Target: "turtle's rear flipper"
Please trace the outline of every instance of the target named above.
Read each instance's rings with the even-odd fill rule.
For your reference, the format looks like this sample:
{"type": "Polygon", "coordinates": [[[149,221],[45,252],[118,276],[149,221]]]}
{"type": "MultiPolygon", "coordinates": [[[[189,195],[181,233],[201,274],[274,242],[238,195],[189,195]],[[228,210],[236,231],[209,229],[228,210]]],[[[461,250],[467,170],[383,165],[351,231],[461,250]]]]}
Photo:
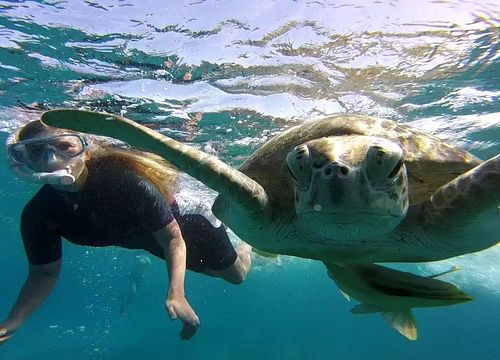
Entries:
{"type": "Polygon", "coordinates": [[[396,330],[401,334],[410,340],[417,340],[417,325],[411,309],[400,309],[396,310],[388,311],[382,308],[372,305],[363,304],[359,304],[351,309],[351,313],[359,315],[364,314],[381,313],[384,319],[390,326],[396,330]]]}
{"type": "Polygon", "coordinates": [[[435,278],[443,276],[453,272],[461,270],[459,266],[454,266],[449,269],[445,271],[438,273],[426,276],[429,278],[435,278]]]}
{"type": "Polygon", "coordinates": [[[499,211],[500,201],[500,155],[497,155],[456,178],[435,191],[430,200],[422,204],[421,215],[424,221],[424,228],[432,234],[437,234],[439,238],[443,237],[450,240],[448,246],[457,249],[456,255],[479,251],[494,245],[500,240],[500,215],[499,211]]]}
{"type": "Polygon", "coordinates": [[[452,284],[430,277],[418,276],[411,273],[396,270],[374,264],[368,265],[347,265],[325,262],[329,275],[335,282],[342,292],[362,303],[350,311],[356,314],[364,314],[380,312],[388,323],[399,332],[409,339],[413,340],[417,339],[417,330],[415,320],[411,312],[413,307],[430,307],[451,305],[471,300],[472,298],[452,284]]]}
{"type": "Polygon", "coordinates": [[[327,262],[326,266],[329,271],[329,275],[336,283],[342,291],[361,302],[378,306],[382,308],[421,307],[447,306],[471,300],[471,297],[452,284],[432,277],[420,276],[407,272],[397,270],[375,264],[359,265],[344,265],[327,262]]]}
{"type": "Polygon", "coordinates": [[[411,309],[405,309],[401,310],[384,312],[382,314],[384,319],[387,323],[401,334],[407,338],[413,341],[417,339],[417,327],[415,319],[412,313],[411,309]]]}

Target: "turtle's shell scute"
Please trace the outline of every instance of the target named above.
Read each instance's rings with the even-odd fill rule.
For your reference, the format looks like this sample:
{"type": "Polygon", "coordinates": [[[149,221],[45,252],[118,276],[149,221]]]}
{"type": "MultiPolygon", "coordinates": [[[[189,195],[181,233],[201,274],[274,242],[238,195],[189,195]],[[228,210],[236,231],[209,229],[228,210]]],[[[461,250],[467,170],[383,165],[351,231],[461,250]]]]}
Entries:
{"type": "Polygon", "coordinates": [[[287,130],[270,140],[262,146],[242,164],[239,170],[258,182],[266,191],[274,209],[278,208],[282,211],[293,210],[293,189],[291,179],[287,169],[286,160],[287,154],[296,146],[311,140],[324,137],[350,135],[360,135],[382,137],[398,143],[403,148],[409,179],[409,190],[411,206],[420,203],[428,199],[436,189],[479,164],[481,161],[466,151],[436,137],[423,132],[404,124],[389,120],[360,115],[337,115],[305,123],[287,130]]]}

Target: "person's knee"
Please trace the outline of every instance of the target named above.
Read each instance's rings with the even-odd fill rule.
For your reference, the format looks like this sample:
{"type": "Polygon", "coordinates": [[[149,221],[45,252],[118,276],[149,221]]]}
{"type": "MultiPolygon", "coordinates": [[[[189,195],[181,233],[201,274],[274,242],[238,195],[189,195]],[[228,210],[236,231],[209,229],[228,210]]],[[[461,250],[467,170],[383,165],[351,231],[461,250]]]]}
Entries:
{"type": "Polygon", "coordinates": [[[247,275],[247,271],[244,269],[240,269],[237,271],[235,271],[230,274],[227,275],[229,276],[225,279],[232,284],[237,285],[242,284],[245,280],[247,275]]]}
{"type": "Polygon", "coordinates": [[[248,273],[248,271],[246,268],[238,258],[237,261],[231,266],[225,270],[223,272],[223,277],[224,279],[232,284],[238,285],[244,282],[248,273]]]}
{"type": "Polygon", "coordinates": [[[239,285],[243,283],[246,277],[246,275],[242,275],[238,276],[233,276],[226,278],[225,279],[225,280],[234,285],[239,285]]]}

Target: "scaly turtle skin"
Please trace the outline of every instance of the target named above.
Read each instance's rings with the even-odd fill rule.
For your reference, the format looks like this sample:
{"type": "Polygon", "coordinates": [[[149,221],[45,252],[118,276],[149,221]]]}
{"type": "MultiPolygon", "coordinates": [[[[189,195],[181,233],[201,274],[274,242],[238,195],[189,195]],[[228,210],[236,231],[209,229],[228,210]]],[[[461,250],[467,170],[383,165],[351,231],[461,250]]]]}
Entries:
{"type": "MultiPolygon", "coordinates": [[[[367,273],[373,262],[416,262],[440,260],[485,249],[498,243],[500,230],[498,207],[500,203],[500,155],[482,162],[471,154],[435,137],[393,121],[357,115],[339,115],[305,123],[283,132],[264,144],[236,170],[215,157],[174,140],[120,116],[80,110],[54,110],[43,113],[42,120],[47,125],[114,137],[159,155],[220,193],[213,206],[213,213],[246,242],[263,251],[321,260],[335,277],[334,266],[343,265],[342,272],[367,273]]],[[[411,293],[419,277],[427,285],[436,280],[412,275],[408,283],[409,289],[405,289],[405,273],[389,271],[381,281],[418,299],[437,299],[433,306],[455,303],[469,298],[450,283],[446,291],[440,281],[441,294],[421,290],[411,293]]]]}

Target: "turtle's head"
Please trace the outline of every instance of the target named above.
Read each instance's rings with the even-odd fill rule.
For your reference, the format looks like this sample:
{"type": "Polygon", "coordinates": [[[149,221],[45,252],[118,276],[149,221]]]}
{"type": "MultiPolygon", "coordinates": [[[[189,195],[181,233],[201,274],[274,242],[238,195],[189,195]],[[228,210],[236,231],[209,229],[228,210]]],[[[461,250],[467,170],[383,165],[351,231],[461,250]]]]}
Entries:
{"type": "Polygon", "coordinates": [[[355,135],[328,137],[312,140],[294,148],[287,156],[287,163],[294,185],[296,214],[307,221],[307,225],[325,229],[320,231],[329,233],[329,237],[363,238],[383,234],[393,230],[405,216],[408,208],[408,181],[401,146],[391,141],[383,138],[355,135]]]}

